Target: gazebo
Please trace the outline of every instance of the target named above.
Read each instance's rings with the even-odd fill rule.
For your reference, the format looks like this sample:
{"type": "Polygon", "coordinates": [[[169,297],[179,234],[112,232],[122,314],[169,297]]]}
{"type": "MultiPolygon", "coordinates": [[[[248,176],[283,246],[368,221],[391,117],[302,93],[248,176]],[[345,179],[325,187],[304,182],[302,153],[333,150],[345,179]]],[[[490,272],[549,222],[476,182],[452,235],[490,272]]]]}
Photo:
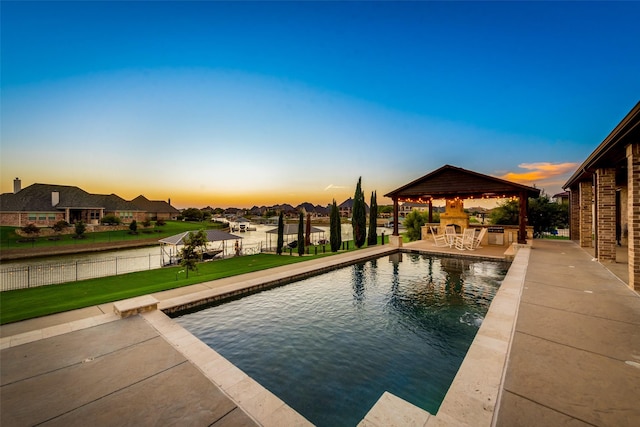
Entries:
{"type": "Polygon", "coordinates": [[[449,224],[456,225],[458,229],[468,218],[463,210],[463,202],[467,199],[487,199],[510,198],[519,200],[519,218],[518,243],[526,243],[526,232],[528,205],[528,197],[539,197],[540,189],[519,184],[449,165],[445,165],[440,168],[384,195],[393,200],[393,211],[394,223],[391,241],[401,247],[398,230],[398,220],[399,202],[426,203],[429,207],[429,222],[431,222],[432,210],[432,200],[445,199],[446,211],[441,216],[441,223],[444,219],[449,224]]]}
{"type": "MultiPolygon", "coordinates": [[[[294,235],[296,240],[297,239],[299,223],[293,224],[284,224],[284,231],[285,243],[289,243],[289,236],[294,235]]],[[[310,236],[316,234],[318,238],[315,239],[315,241],[319,241],[320,233],[323,237],[326,230],[311,226],[310,229],[310,236]]],[[[275,234],[277,239],[278,230],[277,227],[267,231],[268,243],[268,247],[271,248],[271,235],[275,234]]],[[[305,233],[306,236],[306,230],[305,233]]]]}
{"type": "MultiPolygon", "coordinates": [[[[224,257],[226,250],[226,241],[243,239],[241,237],[216,229],[212,229],[210,230],[205,230],[207,241],[207,252],[202,255],[212,257],[222,253],[224,257]],[[210,248],[208,243],[215,243],[220,242],[216,248],[210,248]]],[[[161,244],[162,264],[165,265],[164,259],[165,253],[169,258],[169,262],[166,264],[172,264],[177,259],[179,252],[177,247],[184,244],[184,239],[188,236],[190,232],[184,232],[179,234],[164,238],[159,240],[161,244]],[[172,246],[174,249],[170,249],[169,253],[166,252],[166,246],[172,246]]]]}

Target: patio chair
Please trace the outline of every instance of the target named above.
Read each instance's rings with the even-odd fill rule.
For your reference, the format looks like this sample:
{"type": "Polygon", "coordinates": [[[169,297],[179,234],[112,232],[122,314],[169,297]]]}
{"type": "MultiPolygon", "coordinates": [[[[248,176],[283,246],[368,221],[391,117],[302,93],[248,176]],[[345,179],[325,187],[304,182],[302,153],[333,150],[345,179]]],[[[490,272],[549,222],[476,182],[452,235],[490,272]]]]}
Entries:
{"type": "Polygon", "coordinates": [[[447,241],[449,247],[453,247],[455,243],[457,236],[455,228],[453,225],[450,225],[445,227],[445,237],[447,241]]]}
{"type": "Polygon", "coordinates": [[[471,228],[466,228],[461,236],[457,236],[455,240],[455,245],[456,249],[461,250],[473,250],[473,244],[475,237],[475,230],[471,228]]]}
{"type": "Polygon", "coordinates": [[[478,235],[474,237],[472,244],[469,250],[474,250],[481,247],[480,245],[485,234],[487,230],[487,229],[483,227],[480,231],[478,235]]]}
{"type": "Polygon", "coordinates": [[[433,237],[434,241],[436,247],[439,247],[450,246],[446,236],[443,233],[442,235],[437,233],[433,226],[430,226],[431,233],[433,237]]]}

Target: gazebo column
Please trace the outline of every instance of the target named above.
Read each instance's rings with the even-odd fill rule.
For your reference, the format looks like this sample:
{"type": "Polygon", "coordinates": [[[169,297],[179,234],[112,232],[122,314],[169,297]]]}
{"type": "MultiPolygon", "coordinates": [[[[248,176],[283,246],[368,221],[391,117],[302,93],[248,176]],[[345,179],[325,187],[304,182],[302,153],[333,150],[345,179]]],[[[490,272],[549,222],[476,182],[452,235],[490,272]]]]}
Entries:
{"type": "Polygon", "coordinates": [[[616,190],[615,181],[616,175],[615,168],[601,168],[596,171],[597,180],[596,185],[596,199],[597,203],[596,228],[597,232],[596,235],[597,241],[596,252],[596,256],[600,262],[616,262],[616,209],[615,196],[616,190]]]}
{"type": "Polygon", "coordinates": [[[628,210],[628,257],[629,287],[636,291],[640,291],[640,142],[629,144],[626,148],[627,162],[628,210]]]}
{"type": "Polygon", "coordinates": [[[580,221],[579,225],[580,229],[579,234],[580,246],[583,247],[591,248],[593,244],[593,196],[593,192],[592,183],[588,181],[583,181],[579,183],[579,197],[580,221]]]}
{"type": "Polygon", "coordinates": [[[519,221],[518,244],[527,244],[527,234],[526,227],[527,223],[528,201],[527,192],[521,192],[519,198],[519,221]]]}
{"type": "Polygon", "coordinates": [[[398,197],[393,197],[393,219],[394,217],[393,233],[390,237],[389,242],[392,246],[397,247],[402,247],[402,238],[399,234],[399,202],[398,197]]]}

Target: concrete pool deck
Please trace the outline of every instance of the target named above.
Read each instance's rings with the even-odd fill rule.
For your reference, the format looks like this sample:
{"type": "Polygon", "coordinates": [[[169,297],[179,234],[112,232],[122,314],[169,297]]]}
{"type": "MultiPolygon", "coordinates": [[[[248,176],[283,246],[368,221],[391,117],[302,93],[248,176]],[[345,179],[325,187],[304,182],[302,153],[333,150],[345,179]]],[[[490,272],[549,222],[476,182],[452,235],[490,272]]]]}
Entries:
{"type": "MultiPolygon", "coordinates": [[[[497,426],[526,425],[631,425],[640,420],[637,398],[640,388],[640,297],[573,242],[534,240],[533,247],[520,250],[436,417],[385,392],[360,425],[497,426]]],[[[87,418],[95,425],[125,424],[254,425],[310,425],[304,418],[156,309],[120,320],[114,313],[113,303],[1,326],[1,425],[31,425],[39,422],[70,425],[86,424],[87,418]]],[[[364,256],[375,257],[394,250],[389,246],[380,246],[252,274],[153,294],[161,310],[201,301],[215,300],[221,293],[287,281],[312,269],[330,269],[364,256]]],[[[477,251],[453,254],[488,258],[501,257],[500,248],[487,247],[477,251]]],[[[434,251],[426,241],[404,246],[407,251],[434,251]]]]}

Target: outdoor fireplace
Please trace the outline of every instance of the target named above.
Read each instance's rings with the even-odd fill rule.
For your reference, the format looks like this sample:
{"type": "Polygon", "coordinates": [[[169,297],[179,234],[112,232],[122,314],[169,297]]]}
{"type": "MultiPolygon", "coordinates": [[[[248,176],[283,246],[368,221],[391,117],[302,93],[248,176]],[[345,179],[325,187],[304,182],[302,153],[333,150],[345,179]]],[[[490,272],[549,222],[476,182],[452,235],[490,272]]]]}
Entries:
{"type": "Polygon", "coordinates": [[[440,215],[440,229],[442,234],[446,226],[454,226],[457,233],[462,233],[465,229],[469,227],[469,217],[464,211],[464,204],[462,200],[455,199],[445,200],[445,212],[440,215]]]}

